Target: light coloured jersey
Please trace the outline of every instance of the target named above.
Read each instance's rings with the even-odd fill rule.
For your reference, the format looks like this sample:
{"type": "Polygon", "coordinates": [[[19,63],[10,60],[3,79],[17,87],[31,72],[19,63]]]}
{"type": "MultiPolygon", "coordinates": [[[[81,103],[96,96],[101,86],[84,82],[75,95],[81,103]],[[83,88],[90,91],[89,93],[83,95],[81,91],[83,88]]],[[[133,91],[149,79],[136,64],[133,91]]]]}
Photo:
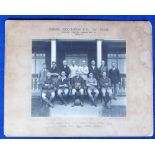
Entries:
{"type": "Polygon", "coordinates": [[[89,88],[95,88],[97,85],[97,80],[94,78],[87,78],[86,81],[86,86],[89,88]]]}
{"type": "Polygon", "coordinates": [[[86,80],[87,78],[87,76],[89,72],[89,70],[87,66],[80,66],[79,69],[80,74],[83,79],[86,80]]]}
{"type": "Polygon", "coordinates": [[[70,73],[70,77],[72,78],[76,75],[76,71],[79,70],[79,67],[76,65],[73,66],[72,64],[70,67],[71,72],[70,73]]]}

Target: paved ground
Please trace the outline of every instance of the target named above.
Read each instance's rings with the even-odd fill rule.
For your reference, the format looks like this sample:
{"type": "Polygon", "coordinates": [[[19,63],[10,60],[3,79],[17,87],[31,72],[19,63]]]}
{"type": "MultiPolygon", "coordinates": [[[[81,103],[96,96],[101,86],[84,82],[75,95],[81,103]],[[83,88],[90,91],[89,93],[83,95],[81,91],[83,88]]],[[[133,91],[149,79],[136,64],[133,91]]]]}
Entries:
{"type": "Polygon", "coordinates": [[[83,107],[79,106],[72,107],[71,104],[72,104],[70,100],[66,103],[68,103],[67,106],[63,105],[60,105],[61,102],[58,100],[55,101],[55,105],[54,108],[49,108],[46,104],[41,102],[40,98],[36,97],[38,98],[32,98],[32,116],[37,116],[41,117],[45,116],[62,116],[60,117],[66,116],[91,117],[103,116],[106,117],[122,117],[126,116],[126,102],[125,97],[118,97],[118,100],[112,100],[112,105],[110,109],[105,108],[99,99],[98,104],[98,106],[96,107],[91,105],[89,101],[89,100],[86,99],[84,103],[85,103],[83,107]]]}

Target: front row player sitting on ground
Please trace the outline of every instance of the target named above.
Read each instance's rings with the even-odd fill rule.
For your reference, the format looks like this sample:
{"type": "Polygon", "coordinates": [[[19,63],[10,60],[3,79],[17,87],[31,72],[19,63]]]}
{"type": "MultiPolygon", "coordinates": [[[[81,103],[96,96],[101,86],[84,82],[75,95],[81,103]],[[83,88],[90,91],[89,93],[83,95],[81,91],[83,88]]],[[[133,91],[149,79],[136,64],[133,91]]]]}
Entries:
{"type": "Polygon", "coordinates": [[[65,101],[68,95],[69,91],[69,81],[67,77],[66,78],[66,74],[65,71],[62,71],[61,74],[61,76],[58,80],[58,95],[63,105],[64,103],[66,106],[66,102],[65,101]]]}
{"type": "Polygon", "coordinates": [[[45,81],[42,85],[42,97],[43,101],[45,101],[49,106],[53,107],[54,106],[53,101],[55,97],[55,91],[56,89],[55,84],[51,78],[51,76],[50,72],[47,72],[46,80],[45,81]]]}
{"type": "Polygon", "coordinates": [[[95,103],[95,102],[99,94],[99,92],[97,88],[97,80],[93,77],[93,73],[89,73],[89,76],[86,80],[86,85],[88,89],[87,88],[88,94],[91,100],[93,105],[96,106],[98,105],[95,103]]]}
{"type": "Polygon", "coordinates": [[[82,99],[83,94],[84,96],[84,81],[82,77],[80,75],[78,69],[76,72],[76,76],[73,77],[71,81],[72,90],[72,94],[74,102],[72,106],[75,106],[76,102],[75,104],[75,99],[78,98],[80,99],[80,105],[83,106],[82,99]]]}
{"type": "Polygon", "coordinates": [[[111,105],[110,106],[111,102],[110,104],[112,94],[111,83],[110,78],[107,77],[106,72],[104,72],[103,71],[102,76],[100,79],[100,84],[101,90],[103,97],[105,105],[105,107],[106,105],[109,109],[111,105]]]}

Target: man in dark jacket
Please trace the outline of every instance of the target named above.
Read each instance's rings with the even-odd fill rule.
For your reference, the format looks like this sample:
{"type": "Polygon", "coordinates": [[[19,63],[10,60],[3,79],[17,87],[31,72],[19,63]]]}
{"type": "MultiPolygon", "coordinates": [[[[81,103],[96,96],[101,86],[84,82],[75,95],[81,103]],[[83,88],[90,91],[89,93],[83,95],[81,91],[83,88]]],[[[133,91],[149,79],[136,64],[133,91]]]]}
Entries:
{"type": "MultiPolygon", "coordinates": [[[[72,95],[74,100],[74,102],[77,95],[79,97],[81,102],[81,106],[83,106],[82,101],[82,97],[84,94],[84,81],[82,77],[80,75],[78,69],[76,72],[76,76],[73,77],[71,81],[72,91],[72,95]]],[[[74,104],[72,106],[76,105],[75,104],[75,101],[74,104]]]]}
{"type": "Polygon", "coordinates": [[[118,68],[116,68],[116,63],[114,62],[112,62],[112,67],[109,71],[109,78],[110,78],[113,90],[113,95],[115,100],[117,99],[116,96],[117,98],[118,88],[118,87],[120,83],[120,73],[118,68]]]}
{"type": "Polygon", "coordinates": [[[111,83],[110,77],[109,79],[107,76],[105,71],[104,73],[103,71],[102,76],[100,79],[100,82],[99,80],[101,90],[102,96],[104,100],[105,106],[107,106],[109,109],[111,105],[110,102],[112,94],[111,83]]]}
{"type": "Polygon", "coordinates": [[[58,81],[59,71],[58,67],[56,66],[56,62],[52,62],[52,66],[49,71],[50,71],[52,80],[55,82],[57,82],[58,81]]]}
{"type": "Polygon", "coordinates": [[[96,68],[96,63],[94,59],[93,61],[92,59],[91,64],[89,68],[89,73],[93,73],[95,79],[98,80],[99,80],[99,71],[97,67],[96,68]]]}
{"type": "Polygon", "coordinates": [[[101,62],[101,66],[99,68],[99,76],[102,77],[104,71],[105,72],[106,72],[107,77],[108,75],[108,70],[105,64],[105,61],[103,59],[101,62]]]}
{"type": "Polygon", "coordinates": [[[63,66],[62,66],[60,71],[63,72],[61,71],[65,71],[66,77],[68,78],[70,74],[71,71],[70,70],[69,66],[67,65],[67,61],[65,60],[63,60],[63,66]]]}
{"type": "Polygon", "coordinates": [[[61,74],[61,76],[58,80],[58,95],[63,104],[67,105],[66,104],[66,101],[65,101],[68,95],[69,89],[69,81],[67,77],[64,75],[66,74],[65,71],[62,71],[61,74]]]}

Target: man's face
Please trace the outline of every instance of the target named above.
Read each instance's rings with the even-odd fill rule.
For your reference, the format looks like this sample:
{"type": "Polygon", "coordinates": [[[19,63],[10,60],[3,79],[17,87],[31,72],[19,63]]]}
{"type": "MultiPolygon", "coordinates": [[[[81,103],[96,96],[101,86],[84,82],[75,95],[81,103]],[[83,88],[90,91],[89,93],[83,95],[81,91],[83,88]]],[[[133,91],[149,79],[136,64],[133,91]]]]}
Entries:
{"type": "Polygon", "coordinates": [[[65,71],[61,72],[61,76],[64,77],[65,76],[65,72],[63,72],[65,71]]]}
{"type": "Polygon", "coordinates": [[[105,61],[102,61],[101,64],[103,67],[105,65],[105,61]]]}
{"type": "Polygon", "coordinates": [[[116,67],[116,63],[112,63],[112,67],[115,68],[116,67]]]}
{"type": "Polygon", "coordinates": [[[103,77],[106,77],[106,72],[103,72],[102,76],[103,74],[103,77]]]}
{"type": "Polygon", "coordinates": [[[86,61],[83,60],[82,63],[83,67],[84,66],[86,65],[86,61]]]}
{"type": "Polygon", "coordinates": [[[49,72],[47,74],[47,78],[50,78],[51,76],[49,72]]]}
{"type": "Polygon", "coordinates": [[[91,62],[91,65],[95,65],[95,61],[93,59],[91,62]]]}
{"type": "Polygon", "coordinates": [[[77,70],[76,72],[76,76],[79,76],[79,72],[77,70]]]}
{"type": "Polygon", "coordinates": [[[67,61],[65,59],[63,62],[64,67],[65,66],[67,65],[67,61]]]}
{"type": "Polygon", "coordinates": [[[93,77],[93,73],[90,73],[89,76],[91,79],[93,77]]]}
{"type": "Polygon", "coordinates": [[[46,69],[46,64],[43,64],[43,69],[46,69]]]}
{"type": "Polygon", "coordinates": [[[72,64],[73,65],[75,65],[75,61],[73,59],[72,64]]]}
{"type": "Polygon", "coordinates": [[[55,67],[56,67],[56,63],[52,63],[52,66],[55,67]]]}

